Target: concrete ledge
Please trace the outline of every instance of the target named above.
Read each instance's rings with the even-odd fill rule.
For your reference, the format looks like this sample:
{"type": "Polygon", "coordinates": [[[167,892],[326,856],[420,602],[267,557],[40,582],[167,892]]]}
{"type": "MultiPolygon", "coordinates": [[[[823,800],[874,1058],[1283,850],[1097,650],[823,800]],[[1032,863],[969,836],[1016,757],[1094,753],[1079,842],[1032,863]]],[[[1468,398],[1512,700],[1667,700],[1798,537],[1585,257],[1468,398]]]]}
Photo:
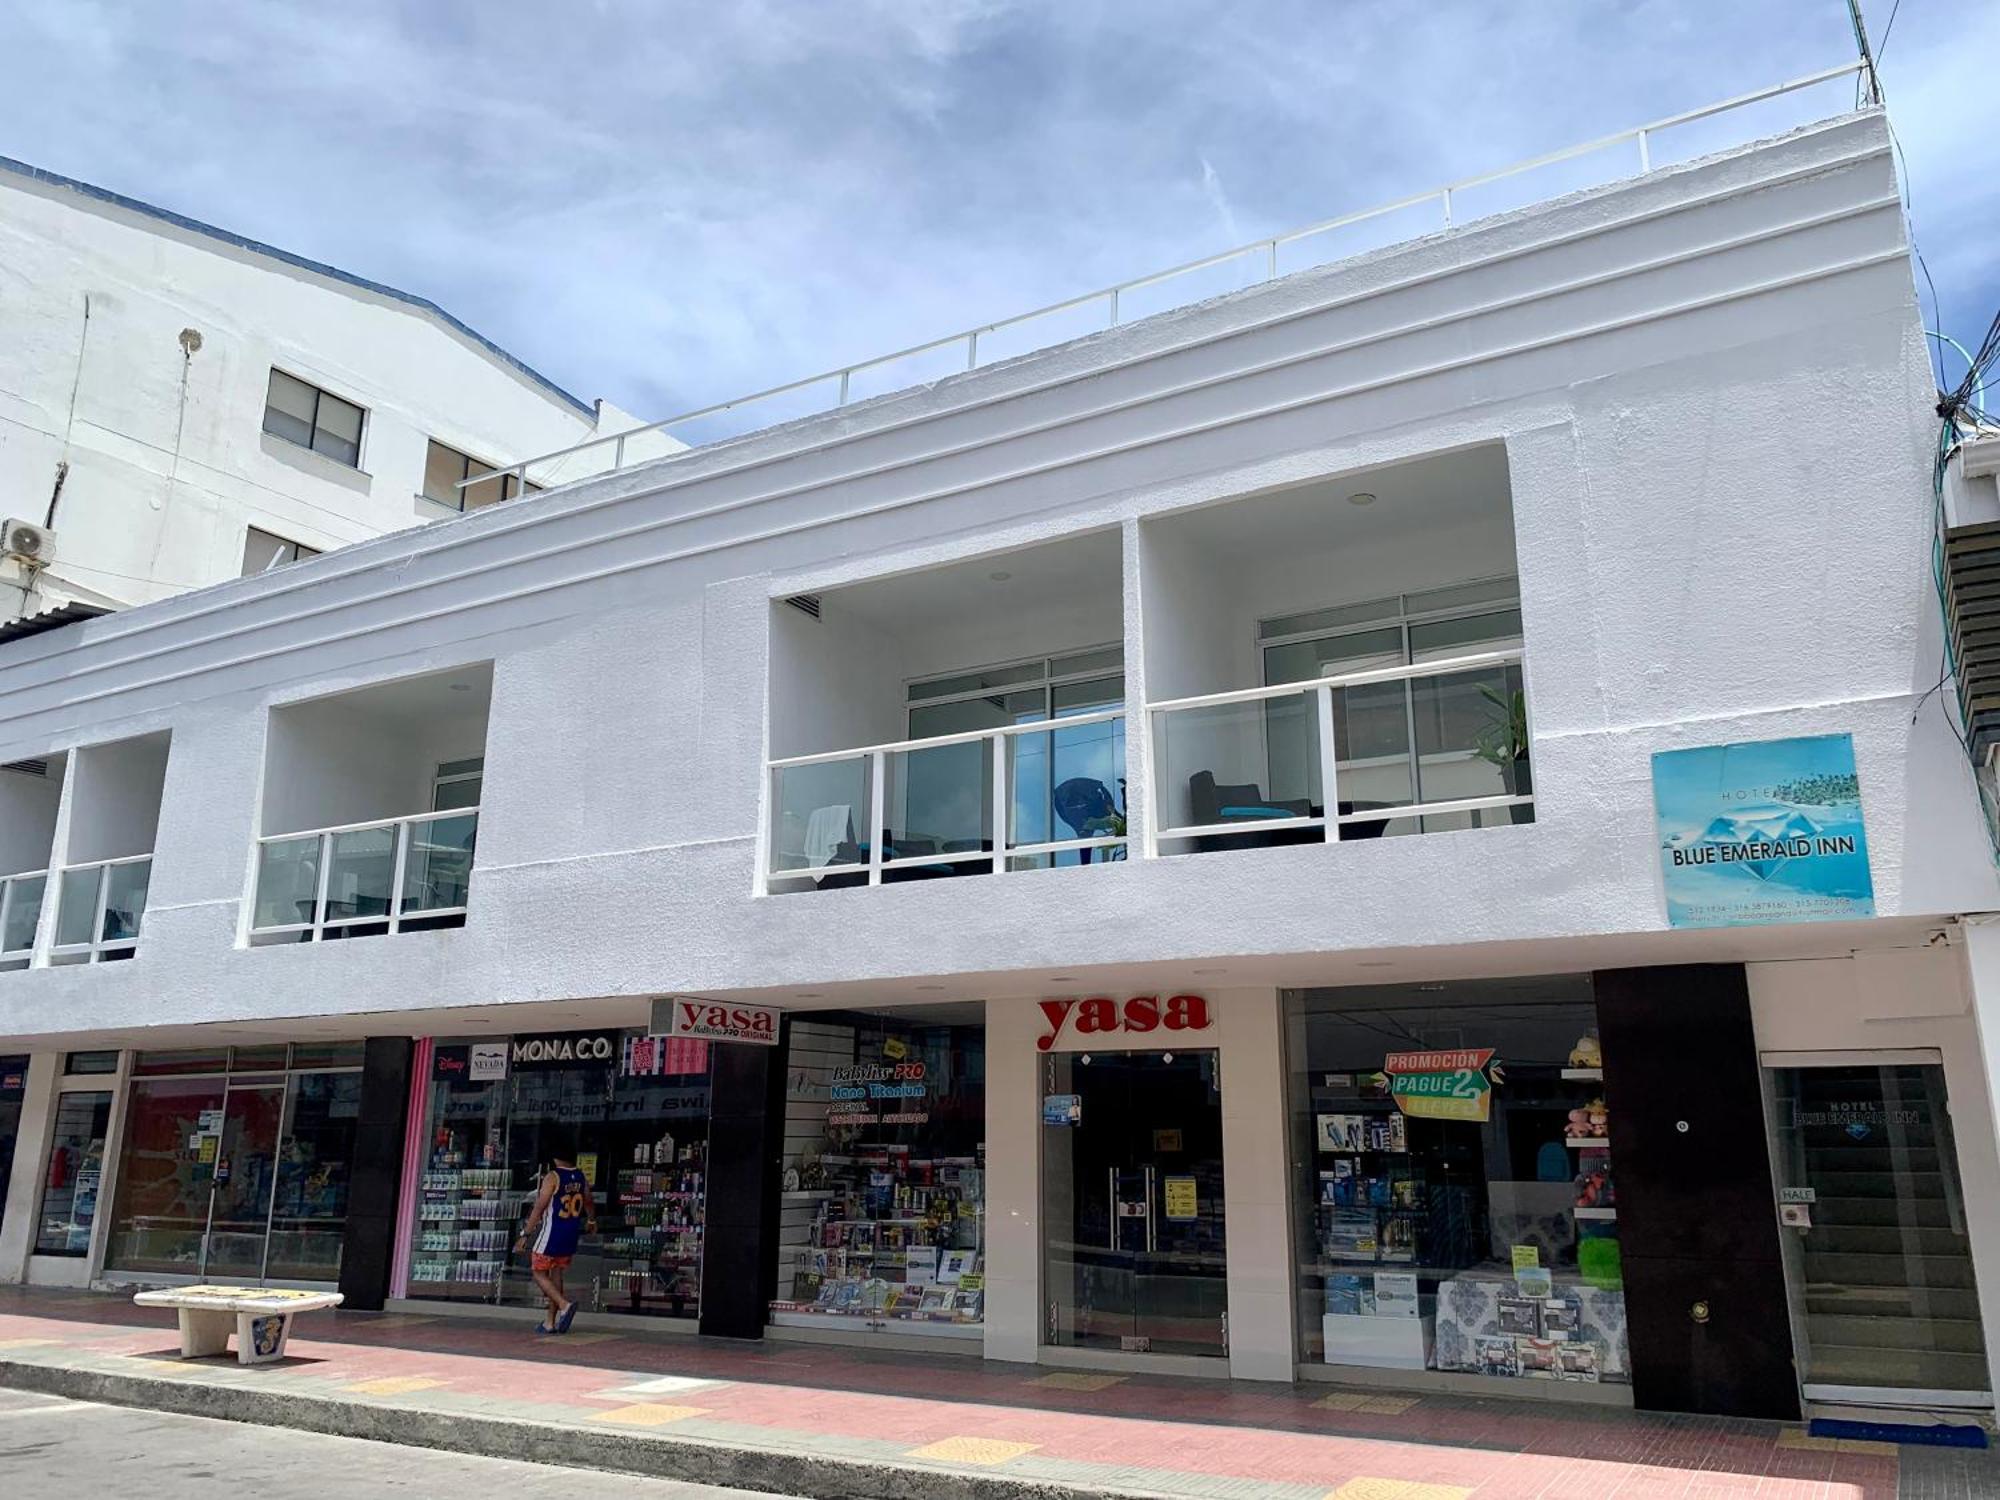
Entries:
{"type": "Polygon", "coordinates": [[[520,1461],[623,1473],[827,1500],[1086,1500],[1109,1495],[1160,1499],[1166,1492],[1032,1481],[917,1464],[901,1465],[825,1457],[666,1435],[586,1428],[507,1417],[417,1410],[361,1400],[211,1383],[192,1377],[113,1373],[0,1358],[0,1386],[81,1400],[520,1461]]]}

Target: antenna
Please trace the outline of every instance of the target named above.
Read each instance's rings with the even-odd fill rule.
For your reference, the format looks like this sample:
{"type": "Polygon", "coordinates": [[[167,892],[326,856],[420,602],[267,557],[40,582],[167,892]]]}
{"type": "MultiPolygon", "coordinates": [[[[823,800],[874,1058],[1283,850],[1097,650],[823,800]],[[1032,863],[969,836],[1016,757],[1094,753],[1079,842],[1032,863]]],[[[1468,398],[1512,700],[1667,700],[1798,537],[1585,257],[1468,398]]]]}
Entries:
{"type": "Polygon", "coordinates": [[[1861,10],[1860,0],[1846,0],[1859,56],[1864,66],[1867,82],[1867,102],[1879,106],[1882,102],[1882,95],[1875,63],[1861,10]]]}

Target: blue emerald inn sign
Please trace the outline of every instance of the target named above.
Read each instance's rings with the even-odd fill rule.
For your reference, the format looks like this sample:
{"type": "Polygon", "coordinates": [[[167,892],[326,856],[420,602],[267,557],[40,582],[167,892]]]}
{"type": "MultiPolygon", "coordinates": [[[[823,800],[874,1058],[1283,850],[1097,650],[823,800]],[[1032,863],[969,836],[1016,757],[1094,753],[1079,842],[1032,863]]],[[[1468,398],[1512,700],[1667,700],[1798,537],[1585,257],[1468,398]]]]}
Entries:
{"type": "Polygon", "coordinates": [[[1674,927],[1717,927],[1781,922],[1866,918],[1875,912],[1852,737],[1842,734],[1659,752],[1652,759],[1660,857],[1669,924],[1674,927]]]}

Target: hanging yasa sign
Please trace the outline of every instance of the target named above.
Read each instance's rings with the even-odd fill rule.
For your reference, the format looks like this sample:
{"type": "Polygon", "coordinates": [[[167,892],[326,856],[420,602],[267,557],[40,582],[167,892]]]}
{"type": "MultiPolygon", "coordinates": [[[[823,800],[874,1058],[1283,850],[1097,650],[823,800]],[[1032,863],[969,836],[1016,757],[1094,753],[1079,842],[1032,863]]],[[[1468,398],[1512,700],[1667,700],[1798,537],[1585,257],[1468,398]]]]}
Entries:
{"type": "Polygon", "coordinates": [[[1163,1000],[1156,996],[1130,997],[1121,1005],[1108,998],[1042,1000],[1039,1004],[1049,1029],[1036,1043],[1038,1051],[1053,1051],[1060,1040],[1117,1034],[1142,1035],[1162,1030],[1170,1032],[1205,1031],[1213,1024],[1205,998],[1193,995],[1177,995],[1163,1000]]]}
{"type": "Polygon", "coordinates": [[[653,1002],[653,1029],[668,1036],[776,1047],[779,1039],[780,1012],[776,1008],[741,1004],[726,1004],[697,997],[673,997],[653,1002]]]}
{"type": "Polygon", "coordinates": [[[1384,1059],[1383,1072],[1388,1075],[1390,1095],[1405,1116],[1483,1122],[1490,1118],[1493,1083],[1504,1076],[1497,1067],[1488,1070],[1494,1056],[1493,1048],[1393,1052],[1384,1059]]]}

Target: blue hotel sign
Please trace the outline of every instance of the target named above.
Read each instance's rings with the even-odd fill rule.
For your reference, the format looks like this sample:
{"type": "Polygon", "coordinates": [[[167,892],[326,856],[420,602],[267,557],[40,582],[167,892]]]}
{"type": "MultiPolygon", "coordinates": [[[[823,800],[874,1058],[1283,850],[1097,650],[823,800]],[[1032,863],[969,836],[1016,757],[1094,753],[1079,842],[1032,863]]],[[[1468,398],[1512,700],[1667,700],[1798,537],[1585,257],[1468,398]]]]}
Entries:
{"type": "Polygon", "coordinates": [[[1652,766],[1661,867],[1670,926],[1692,928],[1863,918],[1875,914],[1865,832],[1851,737],[1843,734],[1704,747],[1655,753],[1652,766]]]}

